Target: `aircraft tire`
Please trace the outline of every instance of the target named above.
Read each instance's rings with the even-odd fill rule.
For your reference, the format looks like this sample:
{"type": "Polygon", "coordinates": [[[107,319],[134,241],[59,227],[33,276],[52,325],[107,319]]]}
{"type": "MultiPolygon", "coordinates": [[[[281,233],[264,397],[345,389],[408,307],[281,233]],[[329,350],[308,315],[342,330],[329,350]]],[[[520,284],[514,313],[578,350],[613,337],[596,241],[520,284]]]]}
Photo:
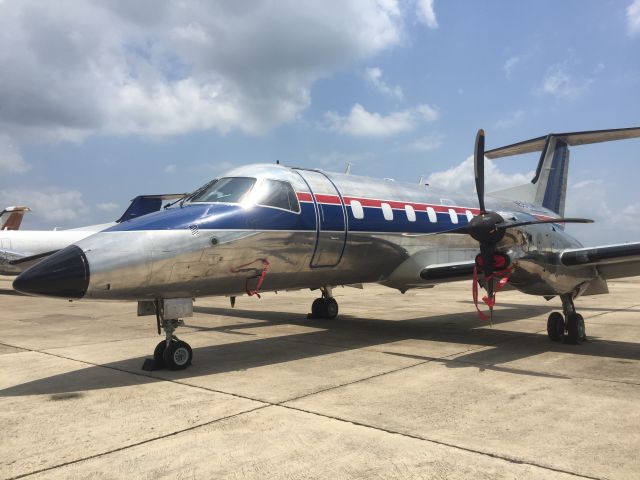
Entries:
{"type": "Polygon", "coordinates": [[[191,363],[193,356],[192,349],[188,343],[179,340],[177,341],[172,341],[165,350],[163,356],[164,362],[166,367],[171,370],[182,370],[188,367],[191,363]]]}
{"type": "Polygon", "coordinates": [[[548,318],[547,325],[547,329],[548,337],[553,341],[562,341],[564,336],[564,331],[565,327],[563,315],[558,312],[552,312],[548,318]]]}
{"type": "MultiPolygon", "coordinates": [[[[564,338],[564,342],[570,344],[579,344],[580,342],[581,334],[580,323],[578,314],[570,314],[567,319],[567,334],[564,338]]],[[[584,324],[582,321],[582,332],[584,332],[584,324]]]]}
{"type": "Polygon", "coordinates": [[[583,316],[580,314],[576,314],[577,319],[578,339],[581,342],[586,341],[586,330],[583,316]]]}
{"type": "Polygon", "coordinates": [[[156,363],[157,367],[163,367],[164,365],[164,359],[163,355],[166,347],[166,342],[164,339],[163,341],[159,342],[155,348],[154,351],[153,356],[154,360],[156,363]]]}
{"type": "Polygon", "coordinates": [[[333,298],[326,298],[323,304],[323,317],[327,319],[334,319],[337,317],[339,309],[337,301],[333,298]]]}
{"type": "Polygon", "coordinates": [[[324,298],[318,298],[314,300],[312,304],[311,311],[312,318],[323,318],[323,312],[324,298]]]}

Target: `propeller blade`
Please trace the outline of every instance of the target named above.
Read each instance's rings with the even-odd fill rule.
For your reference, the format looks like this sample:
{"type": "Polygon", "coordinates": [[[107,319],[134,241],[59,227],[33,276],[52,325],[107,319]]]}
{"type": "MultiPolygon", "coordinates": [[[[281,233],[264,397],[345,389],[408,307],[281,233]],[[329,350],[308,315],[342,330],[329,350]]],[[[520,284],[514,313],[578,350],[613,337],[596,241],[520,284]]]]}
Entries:
{"type": "Polygon", "coordinates": [[[496,226],[498,228],[505,229],[523,226],[540,224],[557,223],[594,223],[594,220],[590,219],[578,218],[553,218],[555,219],[533,220],[517,222],[507,222],[497,223],[496,226]]]}
{"type": "Polygon", "coordinates": [[[485,138],[483,129],[479,129],[476,138],[474,154],[474,167],[476,191],[478,196],[479,206],[481,213],[485,213],[484,192],[484,148],[485,138]]]}

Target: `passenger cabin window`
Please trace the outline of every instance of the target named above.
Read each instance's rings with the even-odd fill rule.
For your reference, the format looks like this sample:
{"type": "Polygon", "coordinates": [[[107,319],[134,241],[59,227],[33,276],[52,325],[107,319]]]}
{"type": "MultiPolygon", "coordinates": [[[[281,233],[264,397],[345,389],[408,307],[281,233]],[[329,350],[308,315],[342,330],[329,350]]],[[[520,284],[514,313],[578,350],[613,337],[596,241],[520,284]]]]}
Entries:
{"type": "Polygon", "coordinates": [[[432,207],[427,207],[427,212],[429,220],[432,223],[436,223],[437,221],[437,215],[435,211],[432,207]]]}
{"type": "Polygon", "coordinates": [[[363,208],[360,202],[356,200],[351,200],[350,204],[352,212],[353,215],[355,219],[363,219],[364,217],[364,213],[363,208]]]}
{"type": "Polygon", "coordinates": [[[408,221],[411,222],[415,222],[416,220],[416,216],[414,208],[410,205],[405,205],[405,209],[408,221]]]}
{"type": "Polygon", "coordinates": [[[391,207],[388,203],[382,203],[381,206],[383,215],[385,219],[389,221],[393,220],[393,211],[391,207]]]}
{"type": "Polygon", "coordinates": [[[259,205],[277,208],[294,212],[300,212],[300,208],[296,193],[289,182],[270,179],[263,179],[256,189],[254,197],[255,203],[259,205]]]}
{"type": "Polygon", "coordinates": [[[191,202],[236,203],[240,203],[246,196],[256,182],[256,178],[242,177],[224,177],[212,183],[208,184],[196,191],[191,199],[191,202]]]}
{"type": "Polygon", "coordinates": [[[468,222],[470,222],[473,218],[474,215],[473,214],[470,210],[466,210],[465,212],[468,222]]]}
{"type": "Polygon", "coordinates": [[[455,210],[451,208],[449,208],[448,211],[451,221],[453,224],[457,224],[459,220],[457,214],[455,210]]]}

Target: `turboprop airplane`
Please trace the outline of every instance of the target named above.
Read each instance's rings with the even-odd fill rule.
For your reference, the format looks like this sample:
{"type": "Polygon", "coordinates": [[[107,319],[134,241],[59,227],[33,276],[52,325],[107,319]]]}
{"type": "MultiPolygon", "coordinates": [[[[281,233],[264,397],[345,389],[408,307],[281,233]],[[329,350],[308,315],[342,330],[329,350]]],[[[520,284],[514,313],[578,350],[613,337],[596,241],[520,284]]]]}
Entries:
{"type": "Polygon", "coordinates": [[[19,230],[23,217],[26,212],[30,211],[30,208],[23,206],[11,206],[6,208],[0,212],[0,231],[7,230],[19,230]]]}
{"type": "Polygon", "coordinates": [[[269,291],[309,288],[322,291],[311,307],[313,317],[331,319],[339,313],[331,287],[375,282],[400,290],[429,287],[448,281],[472,279],[476,298],[478,282],[488,292],[483,300],[492,316],[495,294],[506,283],[524,293],[562,300],[563,313],[552,312],[546,325],[551,340],[578,343],[586,338],[584,321],[573,305],[578,296],[607,292],[607,279],[640,274],[640,243],[585,248],[564,231],[564,224],[591,220],[563,218],[569,160],[569,146],[640,137],[640,128],[553,134],[485,152],[488,158],[542,151],[536,174],[530,184],[484,196],[484,131],[478,131],[474,161],[477,199],[458,193],[441,193],[434,188],[287,166],[258,164],[240,167],[214,179],[168,209],[123,222],[62,249],[19,275],[12,284],[16,290],[29,294],[71,299],[138,300],[138,315],[155,314],[159,335],[164,328],[165,338],[155,347],[153,368],[185,369],[192,361],[192,348],[173,334],[183,318],[192,315],[194,297],[218,295],[234,296],[269,291]]]}
{"type": "MultiPolygon", "coordinates": [[[[65,230],[35,231],[31,230],[13,231],[0,231],[0,275],[17,275],[41,260],[61,249],[93,234],[122,222],[160,210],[164,201],[182,198],[186,194],[164,194],[162,195],[142,195],[135,197],[121,217],[114,222],[88,226],[65,230]]],[[[28,207],[10,207],[4,210],[14,213],[20,212],[20,220],[17,224],[18,227],[25,211],[29,211],[28,207]]],[[[18,230],[17,227],[10,230],[18,230]]],[[[15,220],[12,225],[16,225],[15,220]]]]}

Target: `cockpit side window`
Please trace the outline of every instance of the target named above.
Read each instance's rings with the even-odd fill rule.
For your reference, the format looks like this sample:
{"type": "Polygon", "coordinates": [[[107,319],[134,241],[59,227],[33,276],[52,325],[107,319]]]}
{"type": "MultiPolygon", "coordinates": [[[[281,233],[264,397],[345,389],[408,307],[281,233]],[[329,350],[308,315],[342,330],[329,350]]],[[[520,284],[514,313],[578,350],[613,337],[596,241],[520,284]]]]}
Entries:
{"type": "Polygon", "coordinates": [[[256,181],[256,178],[244,177],[225,177],[198,191],[194,194],[190,201],[193,202],[233,203],[240,203],[252,188],[256,181]]]}
{"type": "Polygon", "coordinates": [[[257,188],[255,198],[255,202],[259,205],[273,207],[292,211],[298,213],[300,208],[296,193],[289,182],[269,179],[264,179],[257,188]]]}

